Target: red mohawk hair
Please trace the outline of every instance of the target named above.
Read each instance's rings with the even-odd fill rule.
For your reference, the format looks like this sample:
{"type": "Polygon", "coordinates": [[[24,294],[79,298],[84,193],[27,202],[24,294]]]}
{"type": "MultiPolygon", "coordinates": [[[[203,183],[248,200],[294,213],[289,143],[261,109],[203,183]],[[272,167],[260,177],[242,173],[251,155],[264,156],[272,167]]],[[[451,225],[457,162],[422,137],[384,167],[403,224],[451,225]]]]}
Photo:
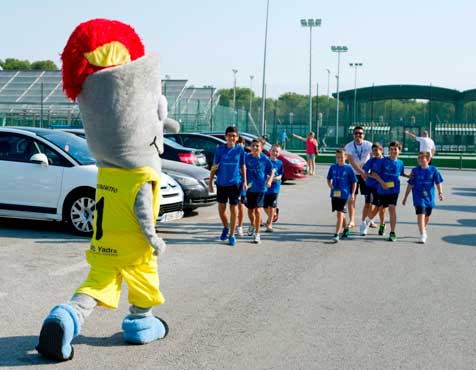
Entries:
{"type": "Polygon", "coordinates": [[[89,75],[107,67],[100,67],[90,64],[86,58],[84,53],[89,53],[106,44],[113,42],[119,42],[125,46],[129,53],[131,61],[144,56],[144,47],[140,38],[132,27],[119,21],[104,19],[94,19],[85,22],[78,25],[69,38],[61,56],[62,62],[62,67],[63,89],[68,98],[74,101],[81,92],[82,84],[89,75]]]}

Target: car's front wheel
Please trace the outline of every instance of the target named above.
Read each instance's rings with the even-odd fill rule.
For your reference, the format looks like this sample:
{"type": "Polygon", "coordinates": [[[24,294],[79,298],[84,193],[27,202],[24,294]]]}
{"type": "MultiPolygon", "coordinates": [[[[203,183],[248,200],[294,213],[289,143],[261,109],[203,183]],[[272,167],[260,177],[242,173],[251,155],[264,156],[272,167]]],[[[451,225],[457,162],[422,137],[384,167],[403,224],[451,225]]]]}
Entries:
{"type": "Polygon", "coordinates": [[[83,191],[77,192],[69,197],[64,208],[64,219],[72,233],[79,235],[84,236],[91,236],[93,232],[93,227],[95,204],[95,192],[92,190],[85,190],[83,191]]]}

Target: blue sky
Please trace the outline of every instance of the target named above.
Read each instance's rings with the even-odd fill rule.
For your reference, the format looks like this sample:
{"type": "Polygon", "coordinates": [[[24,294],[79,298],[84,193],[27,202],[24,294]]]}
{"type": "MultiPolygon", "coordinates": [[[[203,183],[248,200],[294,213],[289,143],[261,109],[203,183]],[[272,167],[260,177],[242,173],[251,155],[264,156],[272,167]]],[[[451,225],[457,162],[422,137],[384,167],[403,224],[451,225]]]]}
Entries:
{"type": "MultiPolygon", "coordinates": [[[[276,97],[285,92],[307,93],[309,80],[309,30],[301,27],[299,20],[303,18],[322,18],[322,27],[313,29],[313,95],[318,83],[321,96],[327,93],[327,68],[331,70],[330,92],[335,92],[335,75],[337,71],[337,55],[330,51],[330,45],[346,45],[350,50],[341,57],[341,90],[354,88],[354,73],[348,62],[361,62],[365,65],[358,70],[357,86],[389,84],[429,84],[461,90],[475,88],[476,46],[472,43],[475,33],[476,2],[472,0],[412,0],[387,1],[363,0],[320,1],[316,0],[270,0],[266,78],[269,96],[276,97]]],[[[179,79],[188,79],[191,86],[211,85],[221,88],[231,88],[233,84],[233,69],[237,69],[237,85],[244,87],[250,87],[250,75],[254,76],[252,89],[261,97],[266,6],[266,0],[219,0],[182,1],[178,0],[92,1],[27,0],[19,2],[2,2],[0,17],[0,60],[9,57],[33,60],[53,59],[60,66],[59,56],[70,34],[76,25],[88,19],[100,17],[120,20],[133,26],[142,38],[148,52],[158,53],[161,57],[161,73],[179,79]]]]}

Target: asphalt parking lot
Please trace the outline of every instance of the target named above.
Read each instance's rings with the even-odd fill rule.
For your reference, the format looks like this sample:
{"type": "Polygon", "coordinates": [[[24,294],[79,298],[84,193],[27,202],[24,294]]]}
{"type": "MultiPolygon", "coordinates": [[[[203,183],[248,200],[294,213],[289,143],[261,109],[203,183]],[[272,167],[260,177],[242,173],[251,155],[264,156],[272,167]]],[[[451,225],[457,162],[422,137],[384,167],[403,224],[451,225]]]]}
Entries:
{"type": "Polygon", "coordinates": [[[123,292],[120,308],[116,311],[99,308],[88,318],[79,336],[74,340],[75,358],[67,363],[56,364],[39,357],[34,349],[42,321],[52,307],[67,300],[86,276],[89,268],[83,257],[89,240],[69,235],[59,224],[0,219],[0,323],[0,368],[5,369],[228,369],[476,369],[476,274],[476,199],[475,172],[443,170],[445,201],[437,204],[431,219],[427,245],[417,244],[418,234],[413,206],[398,207],[397,243],[384,241],[373,228],[367,237],[358,236],[356,228],[350,239],[336,244],[329,243],[335,223],[325,182],[326,167],[318,166],[318,176],[284,184],[280,197],[280,218],[272,234],[263,233],[261,245],[253,244],[251,238],[240,239],[234,248],[218,240],[221,229],[215,206],[200,209],[197,215],[161,226],[161,232],[170,247],[160,262],[161,289],[167,301],[154,311],[170,325],[170,334],[166,339],[144,346],[128,346],[121,340],[121,321],[128,311],[127,292],[123,292]]]}

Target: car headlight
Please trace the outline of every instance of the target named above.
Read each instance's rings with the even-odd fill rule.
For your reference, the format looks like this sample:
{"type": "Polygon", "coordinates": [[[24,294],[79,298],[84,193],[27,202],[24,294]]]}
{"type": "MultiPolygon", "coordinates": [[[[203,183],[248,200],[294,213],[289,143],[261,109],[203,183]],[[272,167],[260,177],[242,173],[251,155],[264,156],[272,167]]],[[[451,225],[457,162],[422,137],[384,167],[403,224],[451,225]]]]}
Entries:
{"type": "Polygon", "coordinates": [[[173,175],[169,174],[172,178],[176,180],[180,185],[185,186],[192,186],[199,185],[199,181],[194,178],[186,176],[173,175]]]}

